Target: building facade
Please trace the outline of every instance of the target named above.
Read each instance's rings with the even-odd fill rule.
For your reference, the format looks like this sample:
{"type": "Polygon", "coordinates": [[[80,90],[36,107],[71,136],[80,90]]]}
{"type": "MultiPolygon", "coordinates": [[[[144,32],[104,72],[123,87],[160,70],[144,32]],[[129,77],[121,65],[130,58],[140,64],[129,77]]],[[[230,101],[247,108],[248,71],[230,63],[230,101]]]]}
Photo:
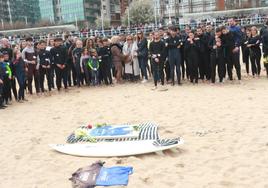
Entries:
{"type": "Polygon", "coordinates": [[[53,0],[39,0],[39,4],[41,17],[41,20],[46,20],[51,22],[49,23],[55,23],[55,18],[53,4],[53,0]]]}
{"type": "Polygon", "coordinates": [[[48,20],[52,22],[61,23],[69,23],[79,21],[86,21],[90,23],[94,23],[97,17],[100,16],[101,10],[101,1],[99,0],[39,0],[39,2],[41,13],[41,18],[44,20],[48,20]]]}
{"type": "Polygon", "coordinates": [[[172,19],[173,20],[178,18],[184,15],[185,14],[197,13],[208,12],[234,10],[239,9],[252,8],[267,7],[268,5],[268,0],[153,0],[155,11],[158,16],[159,14],[159,19],[162,20],[172,19]]]}
{"type": "Polygon", "coordinates": [[[0,3],[0,18],[2,22],[8,22],[12,24],[16,22],[25,22],[25,24],[33,24],[39,21],[41,17],[39,6],[39,2],[35,0],[29,0],[25,1],[21,0],[1,0],[0,3]]]}

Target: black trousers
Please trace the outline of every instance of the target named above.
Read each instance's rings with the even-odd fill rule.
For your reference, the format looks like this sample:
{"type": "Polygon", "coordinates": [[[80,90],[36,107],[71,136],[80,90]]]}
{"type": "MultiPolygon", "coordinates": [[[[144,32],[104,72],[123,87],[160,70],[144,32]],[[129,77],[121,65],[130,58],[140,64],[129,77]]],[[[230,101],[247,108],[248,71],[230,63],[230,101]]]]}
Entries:
{"type": "Polygon", "coordinates": [[[0,84],[0,108],[2,106],[4,101],[3,100],[3,84],[0,84]]]}
{"type": "Polygon", "coordinates": [[[198,66],[200,78],[202,80],[206,79],[205,78],[205,74],[206,76],[205,71],[206,73],[205,67],[206,69],[205,64],[205,54],[204,53],[200,53],[199,55],[198,66]]]}
{"type": "Polygon", "coordinates": [[[40,83],[41,91],[43,92],[45,91],[44,86],[45,76],[47,81],[47,86],[49,90],[50,91],[51,91],[52,85],[52,79],[51,70],[50,68],[46,69],[45,68],[41,68],[40,71],[40,83]]]}
{"type": "Polygon", "coordinates": [[[198,83],[198,59],[195,57],[188,57],[187,64],[188,62],[189,71],[190,81],[193,82],[198,83]]]}
{"type": "Polygon", "coordinates": [[[264,66],[266,70],[267,78],[268,76],[268,63],[267,63],[265,64],[264,65],[264,66]]]}
{"type": "Polygon", "coordinates": [[[111,74],[109,62],[102,61],[100,67],[100,79],[102,82],[103,80],[105,84],[108,85],[111,81],[111,74]]]}
{"type": "Polygon", "coordinates": [[[40,91],[40,79],[39,70],[36,70],[36,65],[30,64],[29,63],[28,68],[27,83],[28,89],[31,95],[32,93],[33,95],[32,85],[33,77],[34,79],[35,86],[36,92],[37,93],[41,92],[40,91]]]}
{"type": "Polygon", "coordinates": [[[253,77],[255,75],[260,75],[261,69],[261,51],[252,51],[251,55],[250,53],[250,57],[251,65],[252,73],[253,77]]]}
{"type": "Polygon", "coordinates": [[[166,81],[169,81],[171,77],[170,76],[170,66],[169,61],[166,61],[165,64],[165,69],[166,81]]]}
{"type": "Polygon", "coordinates": [[[56,81],[57,89],[60,90],[62,86],[62,82],[63,80],[64,88],[67,89],[67,88],[68,72],[66,71],[68,71],[66,67],[63,69],[61,69],[57,67],[55,68],[56,76],[56,81]]]}
{"type": "Polygon", "coordinates": [[[72,59],[68,59],[67,62],[67,68],[68,80],[68,84],[71,88],[72,84],[72,81],[74,86],[77,85],[77,77],[76,68],[73,62],[72,63],[72,59]]]}
{"type": "Polygon", "coordinates": [[[211,61],[210,54],[211,54],[209,50],[207,51],[205,51],[204,60],[205,68],[204,66],[205,70],[205,75],[207,80],[210,80],[211,78],[211,61]]]}
{"type": "Polygon", "coordinates": [[[219,80],[221,82],[222,82],[226,71],[226,68],[223,56],[218,56],[217,58],[215,53],[214,55],[212,52],[211,57],[211,82],[214,83],[215,83],[216,71],[216,66],[217,68],[219,80]]]}
{"type": "Polygon", "coordinates": [[[241,73],[240,58],[240,50],[237,52],[229,54],[231,55],[229,61],[227,63],[227,69],[228,75],[230,80],[233,80],[233,75],[232,70],[233,72],[233,67],[235,67],[237,76],[239,81],[240,79],[241,81],[241,73]]]}
{"type": "Polygon", "coordinates": [[[249,49],[244,49],[243,54],[243,63],[245,63],[246,69],[247,74],[249,74],[249,60],[250,58],[249,53],[249,49]]]}
{"type": "Polygon", "coordinates": [[[11,94],[11,81],[6,75],[3,80],[3,84],[4,82],[3,86],[2,93],[3,100],[7,103],[9,101],[11,94]]]}
{"type": "MultiPolygon", "coordinates": [[[[18,95],[16,85],[16,79],[13,77],[11,80],[11,86],[12,92],[16,101],[18,99],[18,95]]],[[[11,95],[10,94],[10,99],[12,99],[11,95]]]]}

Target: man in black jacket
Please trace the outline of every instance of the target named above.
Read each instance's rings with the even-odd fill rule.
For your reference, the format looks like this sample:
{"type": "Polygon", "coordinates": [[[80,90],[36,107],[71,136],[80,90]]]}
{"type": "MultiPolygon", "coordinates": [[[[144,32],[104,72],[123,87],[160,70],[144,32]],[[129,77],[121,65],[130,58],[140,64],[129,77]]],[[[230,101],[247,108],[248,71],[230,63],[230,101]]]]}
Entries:
{"type": "Polygon", "coordinates": [[[62,44],[62,39],[60,38],[56,38],[55,41],[55,47],[51,49],[51,55],[55,65],[56,79],[56,83],[58,91],[60,91],[62,82],[63,79],[64,87],[66,90],[67,88],[67,82],[68,78],[67,67],[67,50],[62,44]]]}
{"type": "Polygon", "coordinates": [[[238,58],[236,55],[237,52],[234,50],[236,49],[235,38],[232,32],[230,32],[228,28],[224,27],[222,27],[222,45],[224,49],[224,54],[225,60],[227,64],[227,69],[229,80],[233,80],[233,73],[232,75],[233,66],[235,66],[237,73],[238,80],[241,80],[241,69],[239,60],[235,59],[238,58]]]}
{"type": "Polygon", "coordinates": [[[46,76],[48,88],[49,91],[51,91],[52,83],[51,66],[51,56],[49,51],[46,51],[46,42],[42,40],[40,41],[39,42],[39,49],[38,58],[40,65],[40,82],[41,92],[43,93],[45,92],[44,85],[45,76],[46,76]]]}
{"type": "Polygon", "coordinates": [[[111,54],[109,46],[107,45],[108,41],[108,39],[104,38],[106,39],[101,40],[100,42],[102,46],[100,46],[98,55],[100,60],[100,65],[101,79],[99,80],[105,81],[103,82],[107,85],[112,83],[111,74],[111,69],[110,62],[111,54]]]}
{"type": "Polygon", "coordinates": [[[166,46],[168,49],[168,56],[170,67],[170,75],[172,82],[173,87],[175,85],[175,81],[174,77],[175,65],[176,67],[177,81],[180,86],[181,82],[181,72],[180,68],[181,64],[181,53],[180,49],[183,43],[182,44],[182,40],[177,34],[177,32],[175,27],[171,27],[170,30],[170,36],[167,40],[166,42],[166,46]]]}
{"type": "Polygon", "coordinates": [[[222,28],[217,28],[216,31],[215,37],[210,39],[210,44],[211,50],[210,48],[211,54],[211,81],[214,85],[215,81],[216,73],[216,66],[218,69],[219,82],[222,83],[226,70],[225,71],[224,53],[223,55],[224,50],[222,46],[221,39],[221,34],[222,36],[221,29],[222,28]]]}
{"type": "Polygon", "coordinates": [[[206,44],[206,39],[204,35],[201,27],[198,27],[196,31],[197,37],[194,39],[199,41],[198,45],[199,43],[198,49],[199,47],[199,59],[198,64],[200,79],[203,80],[204,80],[207,72],[208,63],[206,57],[206,51],[207,53],[206,44]]]}

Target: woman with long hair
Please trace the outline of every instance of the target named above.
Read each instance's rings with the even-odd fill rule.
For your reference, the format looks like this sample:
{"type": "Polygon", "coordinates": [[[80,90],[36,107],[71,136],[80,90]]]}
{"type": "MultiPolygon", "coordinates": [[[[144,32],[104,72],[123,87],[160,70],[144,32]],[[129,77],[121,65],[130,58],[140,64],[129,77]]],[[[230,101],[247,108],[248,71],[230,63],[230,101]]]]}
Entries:
{"type": "Polygon", "coordinates": [[[251,38],[250,38],[247,46],[249,49],[250,59],[252,67],[252,74],[254,78],[256,74],[258,76],[260,76],[261,68],[261,47],[260,49],[261,38],[256,27],[254,25],[251,29],[251,38]]]}
{"type": "Polygon", "coordinates": [[[133,65],[132,58],[132,54],[131,56],[132,51],[133,41],[133,37],[130,35],[126,37],[126,42],[124,44],[123,49],[123,53],[126,57],[127,56],[125,63],[124,76],[125,74],[126,79],[132,81],[133,79],[133,70],[132,63],[133,65]]]}
{"type": "Polygon", "coordinates": [[[140,66],[142,74],[143,79],[142,83],[146,83],[148,80],[147,70],[148,62],[148,50],[147,39],[146,39],[141,31],[140,30],[137,34],[138,44],[137,42],[138,47],[138,51],[137,52],[140,66]]]}
{"type": "Polygon", "coordinates": [[[93,50],[94,48],[95,50],[95,43],[93,39],[92,38],[88,38],[86,41],[86,47],[88,50],[89,51],[93,50]]]}

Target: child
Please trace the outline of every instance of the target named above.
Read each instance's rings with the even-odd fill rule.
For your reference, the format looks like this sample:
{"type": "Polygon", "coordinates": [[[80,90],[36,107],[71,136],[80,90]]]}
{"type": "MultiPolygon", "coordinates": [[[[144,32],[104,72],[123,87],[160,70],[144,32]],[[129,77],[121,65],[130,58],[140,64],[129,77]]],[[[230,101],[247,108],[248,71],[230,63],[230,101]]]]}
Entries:
{"type": "Polygon", "coordinates": [[[15,70],[14,74],[17,79],[19,86],[18,98],[18,102],[28,101],[25,98],[24,87],[25,89],[26,72],[27,71],[26,64],[22,58],[21,56],[21,52],[19,51],[18,50],[15,54],[15,59],[13,63],[14,68],[15,70]]]}
{"type": "Polygon", "coordinates": [[[9,57],[8,53],[5,52],[3,53],[4,57],[4,61],[2,66],[4,67],[5,73],[3,83],[4,81],[3,90],[3,96],[5,104],[10,105],[9,100],[11,100],[11,86],[12,72],[10,66],[9,57]]]}
{"type": "Polygon", "coordinates": [[[89,57],[89,52],[87,48],[83,48],[82,55],[80,59],[80,61],[81,73],[84,74],[86,83],[89,87],[91,81],[89,80],[91,80],[90,71],[87,65],[88,60],[89,62],[90,55],[89,57]]]}
{"type": "Polygon", "coordinates": [[[88,62],[88,67],[90,68],[91,72],[91,81],[94,86],[98,85],[100,83],[99,80],[99,64],[100,64],[99,62],[97,53],[95,49],[92,49],[91,52],[91,57],[88,62]]]}
{"type": "Polygon", "coordinates": [[[40,85],[42,93],[44,93],[45,89],[44,88],[44,82],[45,76],[46,76],[49,93],[51,90],[52,84],[51,67],[51,59],[50,52],[46,50],[46,42],[42,40],[39,43],[39,49],[38,58],[40,65],[40,85]]]}
{"type": "Polygon", "coordinates": [[[7,107],[8,106],[4,105],[3,96],[3,91],[4,81],[5,71],[5,67],[3,61],[4,61],[4,57],[2,53],[0,51],[0,109],[3,109],[7,107]]]}
{"type": "Polygon", "coordinates": [[[72,51],[72,55],[75,68],[76,72],[77,80],[77,86],[80,87],[83,83],[83,79],[81,73],[81,69],[80,62],[82,54],[83,48],[83,42],[81,40],[77,40],[76,43],[76,48],[72,51]]]}

